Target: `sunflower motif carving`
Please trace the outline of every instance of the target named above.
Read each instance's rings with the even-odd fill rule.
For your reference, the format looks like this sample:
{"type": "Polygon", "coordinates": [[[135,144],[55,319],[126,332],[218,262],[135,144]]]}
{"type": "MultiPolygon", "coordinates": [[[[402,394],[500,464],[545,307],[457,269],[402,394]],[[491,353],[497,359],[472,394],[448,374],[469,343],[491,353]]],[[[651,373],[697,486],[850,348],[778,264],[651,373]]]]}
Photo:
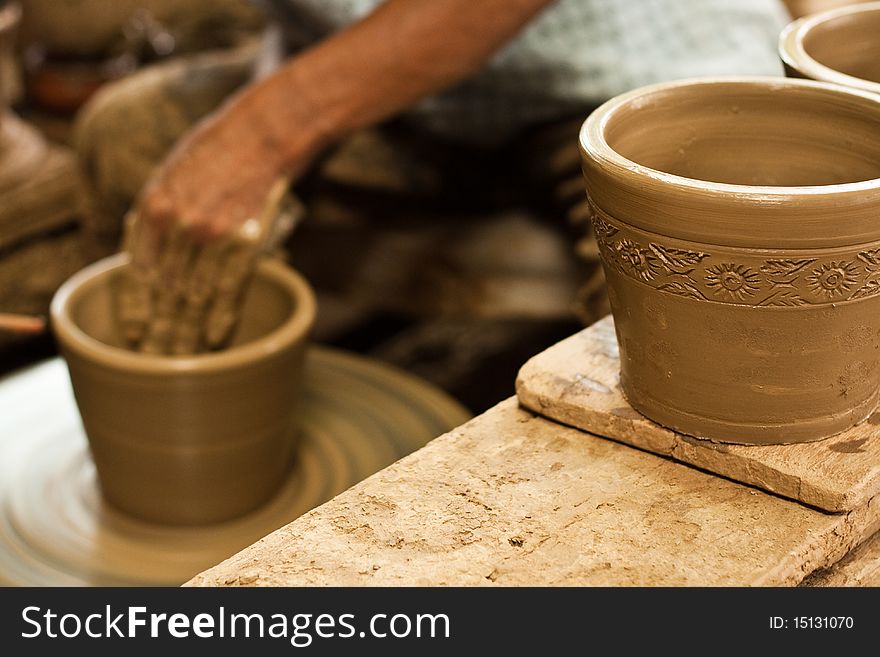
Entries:
{"type": "Polygon", "coordinates": [[[840,249],[835,253],[824,252],[822,258],[807,250],[783,255],[772,250],[746,249],[718,246],[709,253],[693,248],[701,246],[690,242],[657,236],[619,222],[597,209],[593,222],[602,257],[607,267],[641,284],[648,285],[662,292],[704,302],[780,308],[828,304],[880,296],[880,249],[840,249]]]}
{"type": "Polygon", "coordinates": [[[661,270],[660,261],[652,251],[629,239],[623,239],[615,245],[618,256],[623,265],[633,275],[646,282],[654,280],[661,270]]]}
{"type": "Polygon", "coordinates": [[[759,274],[750,268],[740,264],[730,263],[721,263],[706,269],[705,280],[706,285],[713,293],[717,297],[729,300],[743,301],[750,297],[754,297],[760,286],[761,278],[759,274]]]}
{"type": "Polygon", "coordinates": [[[841,299],[847,297],[856,286],[858,282],[859,269],[854,263],[842,260],[824,263],[813,269],[806,277],[806,281],[813,294],[817,296],[823,296],[828,299],[841,299]]]}

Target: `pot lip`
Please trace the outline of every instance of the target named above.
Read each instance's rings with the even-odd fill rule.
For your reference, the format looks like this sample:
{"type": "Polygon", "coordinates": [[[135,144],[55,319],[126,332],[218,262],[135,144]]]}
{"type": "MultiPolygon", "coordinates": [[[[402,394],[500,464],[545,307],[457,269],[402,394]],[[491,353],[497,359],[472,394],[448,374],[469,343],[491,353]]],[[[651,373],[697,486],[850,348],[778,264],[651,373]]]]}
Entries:
{"type": "Polygon", "coordinates": [[[698,86],[725,86],[730,85],[759,86],[771,91],[794,88],[809,89],[853,98],[854,102],[866,102],[876,106],[878,120],[880,120],[880,96],[864,91],[826,82],[778,77],[740,76],[714,76],[683,79],[644,86],[617,96],[604,103],[591,113],[582,125],[579,135],[579,144],[582,155],[596,162],[602,167],[629,178],[647,178],[686,192],[696,192],[720,198],[735,197],[738,202],[752,202],[764,205],[781,202],[794,196],[830,198],[869,191],[880,191],[880,178],[829,185],[797,186],[761,186],[714,182],[681,176],[645,166],[629,159],[612,149],[605,138],[605,131],[609,123],[624,106],[635,104],[647,97],[661,92],[698,86]]]}
{"type": "Polygon", "coordinates": [[[846,16],[864,13],[880,12],[880,2],[868,2],[835,8],[805,16],[790,23],[782,30],[778,43],[779,56],[786,66],[811,79],[835,83],[869,92],[880,94],[880,83],[848,75],[827,66],[814,59],[805,49],[804,40],[810,32],[820,24],[846,16]]]}
{"type": "Polygon", "coordinates": [[[254,364],[268,359],[292,345],[305,339],[314,322],[317,306],[314,294],[310,286],[300,274],[279,261],[266,259],[258,263],[256,275],[265,276],[283,287],[295,301],[295,312],[283,324],[264,336],[239,346],[218,352],[188,356],[146,355],[105,344],[87,334],[75,324],[69,314],[71,306],[97,281],[106,277],[130,261],[126,253],[119,253],[93,263],[70,277],[56,292],[50,304],[52,330],[61,344],[83,358],[109,368],[140,374],[165,375],[185,373],[195,374],[210,373],[254,364]]]}

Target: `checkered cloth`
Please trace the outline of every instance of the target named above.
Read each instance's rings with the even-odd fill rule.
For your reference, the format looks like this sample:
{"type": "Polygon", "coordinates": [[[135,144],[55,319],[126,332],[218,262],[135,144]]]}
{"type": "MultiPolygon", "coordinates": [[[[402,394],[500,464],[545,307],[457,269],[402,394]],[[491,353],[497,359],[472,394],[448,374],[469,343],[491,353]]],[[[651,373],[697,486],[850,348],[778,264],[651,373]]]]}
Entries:
{"type": "MultiPolygon", "coordinates": [[[[789,18],[780,0],[559,0],[543,12],[477,74],[450,91],[424,101],[408,113],[411,118],[441,134],[470,141],[490,143],[502,141],[527,125],[586,112],[601,102],[624,91],[655,82],[696,76],[733,74],[783,75],[776,53],[777,35],[789,18]]],[[[372,11],[383,0],[262,0],[280,18],[292,46],[299,47],[323,38],[372,11]]]]}

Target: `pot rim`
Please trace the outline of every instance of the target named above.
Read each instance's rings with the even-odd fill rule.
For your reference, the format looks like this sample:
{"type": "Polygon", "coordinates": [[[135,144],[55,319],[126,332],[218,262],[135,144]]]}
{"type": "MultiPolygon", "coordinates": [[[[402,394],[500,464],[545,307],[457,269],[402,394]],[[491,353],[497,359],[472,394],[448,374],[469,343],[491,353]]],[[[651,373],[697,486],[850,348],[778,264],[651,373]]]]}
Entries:
{"type": "Polygon", "coordinates": [[[265,276],[286,290],[295,303],[295,309],[291,316],[277,328],[260,338],[223,351],[189,356],[146,355],[106,344],[88,335],[74,323],[70,315],[71,306],[93,286],[129,262],[128,254],[120,253],[100,260],[79,271],[62,284],[52,299],[50,310],[52,329],[61,345],[75,352],[82,358],[115,370],[124,370],[132,373],[158,375],[211,373],[255,364],[264,361],[305,338],[312,326],[317,310],[315,296],[310,286],[302,276],[282,263],[274,260],[264,260],[258,263],[256,275],[265,276]]]}
{"type": "Polygon", "coordinates": [[[789,23],[781,32],[778,43],[779,55],[785,65],[808,78],[843,85],[861,90],[880,94],[880,83],[846,74],[824,65],[810,55],[804,47],[804,40],[811,31],[823,23],[843,17],[863,13],[880,12],[880,2],[868,2],[840,7],[812,14],[789,23]]]}
{"type": "Polygon", "coordinates": [[[753,200],[759,202],[784,199],[793,195],[824,196],[871,190],[880,190],[880,177],[863,181],[825,185],[783,186],[764,186],[714,182],[681,176],[645,166],[629,159],[615,151],[605,140],[605,131],[608,124],[623,107],[651,95],[671,90],[702,86],[724,86],[728,85],[761,86],[770,91],[777,91],[789,88],[812,88],[828,93],[849,95],[863,100],[876,107],[877,117],[880,121],[880,97],[871,93],[830,83],[790,78],[762,77],[723,76],[684,79],[645,86],[620,95],[606,102],[590,114],[582,126],[579,137],[581,151],[603,164],[667,183],[676,187],[711,193],[734,194],[741,200],[753,200]]]}
{"type": "Polygon", "coordinates": [[[619,220],[650,232],[695,242],[735,247],[812,249],[870,243],[880,239],[880,228],[875,220],[880,206],[880,178],[829,185],[795,186],[761,186],[714,182],[672,174],[637,163],[614,150],[604,137],[609,124],[624,108],[645,106],[648,97],[674,92],[682,94],[695,87],[758,88],[768,93],[792,90],[820,98],[824,95],[857,108],[860,114],[871,111],[880,126],[880,96],[830,83],[778,77],[724,76],[691,78],[649,85],[620,95],[604,103],[589,115],[581,127],[579,141],[591,205],[619,220]],[[699,212],[700,222],[687,217],[699,212]],[[827,217],[835,218],[834,226],[829,225],[827,217]]]}

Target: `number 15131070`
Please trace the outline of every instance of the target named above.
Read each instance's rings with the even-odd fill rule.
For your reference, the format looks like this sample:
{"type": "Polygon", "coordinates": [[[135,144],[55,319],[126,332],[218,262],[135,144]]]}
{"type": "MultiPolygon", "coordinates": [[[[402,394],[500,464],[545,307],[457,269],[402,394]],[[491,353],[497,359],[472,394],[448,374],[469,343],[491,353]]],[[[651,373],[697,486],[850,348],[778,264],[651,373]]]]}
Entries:
{"type": "Polygon", "coordinates": [[[855,626],[853,617],[847,616],[798,616],[789,618],[785,618],[780,616],[771,616],[769,622],[771,629],[825,629],[829,630],[840,629],[851,629],[855,626]]]}

